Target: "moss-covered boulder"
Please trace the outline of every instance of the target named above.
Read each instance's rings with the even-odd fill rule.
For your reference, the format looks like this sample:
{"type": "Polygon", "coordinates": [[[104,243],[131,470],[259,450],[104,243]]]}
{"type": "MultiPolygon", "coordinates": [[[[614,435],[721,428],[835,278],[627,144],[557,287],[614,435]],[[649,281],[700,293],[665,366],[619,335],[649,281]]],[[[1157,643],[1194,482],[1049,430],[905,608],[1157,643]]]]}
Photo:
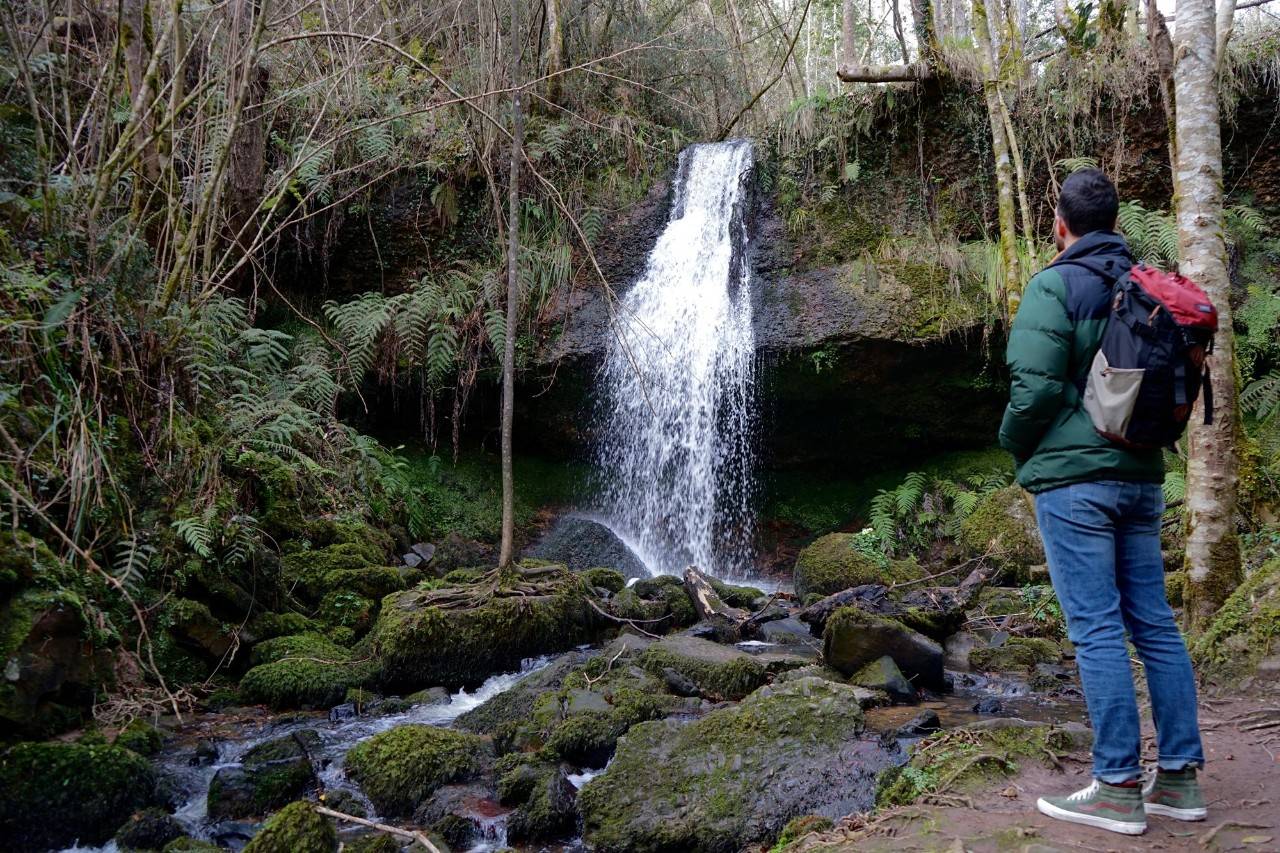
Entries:
{"type": "Polygon", "coordinates": [[[77,840],[82,844],[95,845],[105,843],[134,811],[147,805],[154,795],[156,779],[148,762],[132,751],[112,745],[22,742],[0,755],[0,836],[8,850],[21,851],[64,847],[77,840]]]}
{"type": "Polygon", "coordinates": [[[800,552],[795,565],[793,581],[796,594],[803,601],[810,595],[826,596],[857,586],[867,584],[890,584],[920,578],[924,573],[918,564],[911,560],[889,561],[880,556],[866,553],[858,547],[859,540],[856,534],[833,533],[821,537],[800,552]]]}
{"type": "Polygon", "coordinates": [[[675,635],[666,637],[646,649],[640,657],[641,665],[652,674],[669,681],[668,669],[695,685],[700,695],[717,700],[739,700],[766,682],[768,674],[766,665],[755,657],[736,648],[687,635],[675,635]]]}
{"type": "Polygon", "coordinates": [[[266,704],[278,709],[291,708],[327,708],[342,701],[349,689],[368,684],[377,673],[377,666],[368,653],[357,654],[318,634],[301,634],[272,639],[258,645],[253,652],[254,665],[241,680],[241,690],[247,701],[266,704]]]}
{"type": "Polygon", "coordinates": [[[917,743],[908,762],[883,774],[879,781],[876,799],[880,807],[912,804],[925,795],[937,793],[957,794],[1016,772],[1020,762],[1031,761],[1046,763],[1056,754],[1086,751],[1092,740],[1090,731],[1083,725],[1072,723],[1061,726],[1048,725],[1010,718],[1001,718],[941,732],[917,743]]]}
{"type": "Polygon", "coordinates": [[[269,819],[244,849],[243,853],[335,853],[338,848],[337,833],[332,822],[316,812],[313,804],[303,801],[298,801],[288,805],[269,819]]]}
{"type": "Polygon", "coordinates": [[[1280,558],[1273,558],[1249,575],[1224,604],[1192,646],[1192,653],[1201,670],[1216,683],[1238,685],[1241,679],[1256,675],[1270,681],[1280,682],[1280,558]]]}
{"type": "Polygon", "coordinates": [[[999,645],[975,648],[969,654],[968,658],[970,670],[984,672],[1029,672],[1035,669],[1036,665],[1041,663],[1052,664],[1060,662],[1062,658],[1062,651],[1059,645],[1051,640],[1043,638],[1015,637],[1009,638],[999,645]]]}
{"type": "Polygon", "coordinates": [[[668,720],[641,723],[628,733],[608,769],[582,789],[578,797],[586,841],[601,853],[663,853],[667,851],[708,851],[730,853],[750,844],[774,840],[790,819],[809,813],[834,818],[871,808],[876,774],[893,762],[891,756],[875,743],[860,738],[864,720],[852,687],[812,678],[760,689],[736,706],[723,708],[690,723],[668,720]]]}
{"type": "Polygon", "coordinates": [[[183,836],[170,842],[164,846],[162,853],[222,853],[223,849],[210,842],[188,836],[183,836]]]}
{"type": "Polygon", "coordinates": [[[156,851],[164,849],[168,844],[184,835],[182,825],[172,816],[159,808],[148,808],[134,814],[116,833],[115,840],[118,849],[126,853],[133,851],[156,851]]]}
{"type": "Polygon", "coordinates": [[[904,675],[891,657],[885,655],[863,667],[849,680],[852,684],[872,690],[883,692],[896,702],[913,702],[916,698],[916,690],[904,675]]]}
{"type": "Polygon", "coordinates": [[[727,606],[745,609],[753,609],[765,596],[763,591],[754,587],[726,583],[714,578],[709,578],[711,585],[716,593],[727,606]]]}
{"type": "MultiPolygon", "coordinates": [[[[0,604],[0,665],[5,675],[0,681],[0,742],[23,737],[40,739],[73,727],[85,719],[98,689],[111,680],[111,655],[95,639],[84,616],[82,600],[70,590],[48,591],[30,588],[0,604]]],[[[29,570],[30,563],[21,563],[13,572],[29,570]]],[[[0,557],[10,552],[0,549],[0,557]]],[[[10,553],[10,563],[16,560],[10,553]]]]}
{"type": "Polygon", "coordinates": [[[1046,559],[1033,508],[1027,495],[1021,488],[1015,485],[996,490],[980,499],[975,508],[961,523],[959,541],[967,554],[972,557],[989,554],[992,562],[1001,569],[1006,580],[1021,583],[1030,579],[1029,568],[1045,564],[1046,559]]]}
{"type": "MultiPolygon", "coordinates": [[[[529,721],[538,698],[548,692],[559,691],[592,655],[579,651],[573,651],[564,654],[548,665],[523,677],[511,688],[491,698],[482,704],[458,717],[454,724],[457,729],[478,734],[492,735],[505,727],[529,721]]],[[[637,639],[625,635],[617,641],[637,639]]]]}
{"type": "Polygon", "coordinates": [[[380,814],[388,816],[408,816],[427,797],[443,785],[470,777],[485,766],[487,749],[483,741],[474,735],[423,725],[404,725],[385,731],[357,744],[347,755],[345,765],[347,775],[358,783],[380,814]]]}
{"type": "Polygon", "coordinates": [[[774,850],[781,850],[811,833],[824,832],[831,829],[834,825],[834,821],[830,818],[818,815],[804,815],[793,819],[786,824],[774,845],[774,850]]]}
{"type": "Polygon", "coordinates": [[[627,578],[649,578],[649,571],[631,549],[610,529],[597,521],[579,516],[566,516],[557,520],[543,537],[526,553],[530,557],[565,565],[574,572],[601,566],[616,570],[627,578]]]}
{"type": "Polygon", "coordinates": [[[254,747],[245,754],[239,766],[220,768],[211,780],[207,795],[207,812],[214,820],[242,818],[266,814],[299,798],[315,786],[315,772],[309,753],[318,743],[318,736],[314,731],[306,730],[269,741],[254,747]]]}
{"type": "Polygon", "coordinates": [[[163,745],[163,736],[159,730],[142,719],[135,719],[123,728],[116,736],[113,743],[118,746],[131,750],[143,756],[152,756],[159,752],[163,745]]]}
{"type": "Polygon", "coordinates": [[[663,575],[641,580],[614,596],[610,602],[610,611],[616,616],[645,623],[649,632],[665,632],[693,625],[698,621],[698,613],[681,580],[673,576],[663,575]]]}
{"type": "Polygon", "coordinates": [[[218,619],[203,602],[188,599],[176,598],[168,602],[161,618],[167,634],[176,645],[209,663],[217,663],[227,659],[229,654],[237,644],[237,627],[218,619]]]}
{"type": "Polygon", "coordinates": [[[603,589],[612,595],[620,592],[626,587],[626,578],[619,572],[612,569],[600,567],[587,568],[582,572],[588,583],[595,589],[603,589]]]}
{"type": "Polygon", "coordinates": [[[827,621],[823,633],[825,663],[848,676],[853,676],[869,664],[886,654],[914,684],[940,690],[944,685],[944,652],[940,644],[893,619],[867,613],[856,607],[844,607],[835,611],[827,621]]]}
{"type": "Polygon", "coordinates": [[[487,577],[472,584],[438,590],[411,590],[392,595],[384,601],[372,638],[381,662],[383,685],[389,689],[411,691],[425,686],[474,687],[494,673],[518,669],[525,657],[564,651],[595,640],[614,627],[593,608],[593,589],[583,576],[555,567],[507,573],[495,584],[487,577]]]}
{"type": "Polygon", "coordinates": [[[498,784],[499,803],[515,810],[507,818],[507,841],[513,844],[527,844],[571,837],[575,833],[578,815],[576,806],[577,790],[568,779],[568,769],[565,765],[542,761],[528,755],[512,754],[498,767],[501,773],[498,784]]]}
{"type": "Polygon", "coordinates": [[[404,578],[396,568],[386,565],[386,555],[366,544],[345,542],[315,549],[290,549],[281,560],[281,576],[292,597],[311,603],[319,602],[326,595],[340,591],[353,592],[373,601],[378,601],[385,596],[404,587],[404,578]]]}

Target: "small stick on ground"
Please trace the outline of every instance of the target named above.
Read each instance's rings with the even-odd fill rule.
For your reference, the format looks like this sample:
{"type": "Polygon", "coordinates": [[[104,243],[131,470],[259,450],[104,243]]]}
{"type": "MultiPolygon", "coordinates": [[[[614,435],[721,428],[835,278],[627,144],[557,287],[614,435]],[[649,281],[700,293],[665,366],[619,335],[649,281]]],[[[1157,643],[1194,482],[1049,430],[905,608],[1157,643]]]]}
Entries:
{"type": "Polygon", "coordinates": [[[416,842],[421,845],[430,853],[441,853],[440,849],[432,843],[423,832],[403,829],[340,812],[324,806],[316,805],[315,810],[318,814],[354,823],[416,842]]]}
{"type": "Polygon", "coordinates": [[[1222,831],[1229,828],[1244,830],[1254,829],[1259,830],[1271,829],[1271,826],[1254,823],[1250,823],[1232,820],[1227,820],[1217,825],[1200,837],[1199,842],[1202,846],[1207,847],[1211,845],[1218,834],[1222,831]]]}

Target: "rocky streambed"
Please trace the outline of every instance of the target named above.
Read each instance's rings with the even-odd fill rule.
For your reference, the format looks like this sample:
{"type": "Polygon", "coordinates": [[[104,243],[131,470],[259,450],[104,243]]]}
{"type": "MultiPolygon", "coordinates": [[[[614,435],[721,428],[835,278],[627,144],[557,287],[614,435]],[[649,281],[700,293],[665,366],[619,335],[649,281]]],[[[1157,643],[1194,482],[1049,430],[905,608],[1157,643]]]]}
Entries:
{"type": "MultiPolygon", "coordinates": [[[[338,652],[295,638],[250,670],[243,684],[269,685],[275,710],[250,705],[157,722],[153,793],[128,801],[79,838],[100,843],[102,825],[130,817],[104,850],[337,850],[402,850],[413,841],[317,814],[311,804],[427,835],[440,850],[732,851],[774,844],[798,818],[813,826],[928,794],[940,780],[934,769],[912,766],[919,744],[964,731],[969,745],[989,738],[1012,754],[1042,759],[1046,743],[1083,715],[1061,647],[1053,639],[1010,635],[1008,616],[1027,596],[1022,589],[988,587],[984,575],[953,587],[862,583],[825,596],[810,590],[806,607],[794,595],[712,582],[717,612],[686,579],[662,577],[628,581],[612,570],[530,565],[514,576],[487,575],[390,594],[366,641],[338,652]],[[542,656],[512,661],[515,647],[540,651],[542,656]]],[[[27,828],[16,849],[58,849],[45,828],[23,823],[10,806],[5,825],[27,828]]],[[[800,586],[839,586],[848,580],[827,563],[821,573],[801,571],[800,586]]]]}

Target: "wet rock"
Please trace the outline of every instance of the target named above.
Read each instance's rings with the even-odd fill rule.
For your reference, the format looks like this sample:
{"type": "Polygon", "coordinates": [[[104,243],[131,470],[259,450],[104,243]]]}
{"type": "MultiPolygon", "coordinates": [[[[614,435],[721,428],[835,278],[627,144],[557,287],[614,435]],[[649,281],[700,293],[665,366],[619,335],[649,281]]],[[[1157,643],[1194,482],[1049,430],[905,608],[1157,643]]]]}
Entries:
{"type": "Polygon", "coordinates": [[[143,756],[152,756],[159,752],[163,744],[163,736],[159,730],[142,719],[134,719],[116,735],[113,744],[129,749],[143,756]]]}
{"type": "Polygon", "coordinates": [[[351,791],[339,788],[326,791],[321,797],[323,804],[334,810],[358,817],[367,817],[367,811],[361,798],[351,791]]]}
{"type": "Polygon", "coordinates": [[[609,768],[579,791],[585,839],[598,851],[735,851],[752,842],[772,841],[792,817],[811,813],[834,817],[867,810],[873,802],[876,775],[894,759],[874,742],[860,738],[864,724],[853,688],[811,678],[758,690],[739,705],[720,709],[688,724],[669,719],[639,724],[628,733],[609,768]]]}
{"type": "Polygon", "coordinates": [[[1004,706],[996,697],[986,697],[975,703],[972,707],[974,713],[985,715],[996,715],[1004,712],[1004,706]]]}
{"type": "Polygon", "coordinates": [[[355,703],[348,702],[334,707],[329,711],[329,718],[330,722],[340,722],[355,719],[359,714],[355,703]]]}
{"type": "MultiPolygon", "coordinates": [[[[693,625],[698,621],[698,614],[680,579],[672,576],[659,576],[639,581],[616,594],[610,601],[610,611],[620,618],[637,620],[646,624],[646,630],[653,632],[664,632],[693,625]]],[[[708,630],[714,630],[708,625],[708,630]]]]}
{"type": "MultiPolygon", "coordinates": [[[[386,833],[375,831],[370,831],[365,834],[344,841],[343,853],[402,853],[403,844],[401,839],[386,833]]],[[[456,843],[446,838],[446,843],[452,845],[456,843]]]]}
{"type": "Polygon", "coordinates": [[[310,803],[299,801],[290,804],[269,819],[244,849],[243,853],[334,853],[338,848],[338,840],[334,824],[328,819],[318,814],[310,803]]]}
{"type": "Polygon", "coordinates": [[[514,844],[525,844],[571,837],[576,829],[578,814],[576,806],[577,790],[569,780],[567,765],[539,761],[522,755],[512,755],[507,763],[512,766],[504,768],[498,784],[499,803],[515,809],[507,818],[507,842],[514,844]]]}
{"type": "Polygon", "coordinates": [[[381,684],[391,689],[415,690],[426,684],[450,687],[475,687],[491,674],[518,669],[524,658],[562,651],[593,641],[614,627],[591,606],[593,591],[582,576],[548,567],[527,570],[518,580],[524,588],[521,594],[492,593],[486,580],[452,590],[408,590],[386,598],[371,638],[381,660],[381,684]],[[434,602],[443,594],[473,598],[472,606],[439,607],[434,602]]]}
{"type": "Polygon", "coordinates": [[[496,563],[493,548],[477,541],[465,539],[456,533],[450,533],[436,547],[429,567],[430,573],[440,577],[456,569],[490,565],[496,563]]]}
{"type": "Polygon", "coordinates": [[[1033,508],[1026,493],[1018,486],[1014,485],[993,492],[983,497],[971,513],[963,520],[958,540],[971,558],[989,553],[988,560],[1000,568],[1005,579],[1014,583],[1024,583],[1030,579],[1030,567],[1045,564],[1045,556],[1033,508]]]}
{"type": "Polygon", "coordinates": [[[216,763],[220,754],[220,750],[218,744],[215,740],[205,738],[198,741],[196,745],[192,756],[189,763],[194,766],[207,766],[216,763]]]}
{"type": "Polygon", "coordinates": [[[716,700],[734,700],[742,698],[763,684],[767,677],[767,666],[755,657],[733,647],[686,635],[674,635],[662,639],[645,650],[640,659],[641,665],[650,672],[660,676],[664,670],[671,669],[696,686],[699,695],[716,700]]]}
{"type": "Polygon", "coordinates": [[[266,814],[300,797],[316,785],[315,771],[309,756],[309,750],[317,743],[318,737],[314,731],[304,731],[266,742],[252,748],[244,756],[239,767],[221,767],[211,780],[207,796],[207,811],[212,820],[238,819],[266,814]]]}
{"type": "Polygon", "coordinates": [[[941,729],[941,722],[938,713],[931,709],[923,709],[909,721],[898,728],[895,733],[898,738],[918,738],[925,737],[941,729]]]}
{"type": "Polygon", "coordinates": [[[910,703],[916,701],[916,691],[891,657],[885,655],[866,665],[850,679],[851,683],[870,689],[885,692],[894,702],[910,703]]]}
{"type": "Polygon", "coordinates": [[[452,703],[452,695],[445,687],[433,687],[414,692],[404,697],[405,701],[412,705],[446,705],[452,703]]]}
{"type": "Polygon", "coordinates": [[[161,850],[172,841],[184,836],[183,826],[173,817],[159,809],[146,809],[135,814],[116,832],[115,839],[118,848],[125,851],[134,850],[146,851],[161,850]]]}
{"type": "Polygon", "coordinates": [[[963,672],[969,670],[969,656],[974,649],[984,646],[985,642],[977,633],[962,631],[951,635],[944,641],[944,665],[947,669],[963,672]]]}
{"type": "Polygon", "coordinates": [[[914,561],[888,561],[859,549],[858,534],[834,533],[822,537],[800,552],[796,562],[793,581],[796,595],[802,602],[810,595],[826,596],[857,586],[869,584],[886,584],[919,578],[924,573],[914,561]]]}
{"type": "Polygon", "coordinates": [[[846,607],[836,611],[826,623],[824,634],[824,657],[828,665],[851,677],[865,666],[887,654],[905,675],[918,685],[935,689],[944,688],[942,647],[936,642],[892,619],[868,614],[855,607],[846,607]]]}
{"type": "Polygon", "coordinates": [[[789,616],[779,620],[766,622],[760,626],[760,638],[765,641],[785,645],[801,645],[811,642],[813,638],[807,626],[796,618],[789,616]]]}
{"type": "Polygon", "coordinates": [[[410,545],[410,551],[424,563],[432,562],[436,554],[436,547],[433,543],[420,542],[410,545]]]}
{"type": "MultiPolygon", "coordinates": [[[[85,641],[88,628],[75,601],[58,594],[39,590],[28,590],[0,604],[0,726],[9,737],[43,738],[72,727],[86,717],[99,685],[111,680],[111,653],[105,649],[96,649],[85,641]]],[[[56,559],[42,543],[38,547],[31,539],[31,547],[51,561],[56,559]]],[[[29,570],[32,561],[25,548],[18,571],[29,570]]],[[[0,560],[12,555],[0,550],[0,560]]]]}
{"type": "MultiPolygon", "coordinates": [[[[586,652],[574,651],[562,655],[549,665],[524,677],[513,687],[458,717],[454,725],[461,730],[479,734],[491,735],[502,726],[520,722],[529,718],[539,697],[545,693],[559,690],[567,678],[592,656],[586,652]]],[[[639,647],[648,643],[640,638],[625,636],[614,642],[632,643],[639,647]]]]}
{"type": "Polygon", "coordinates": [[[423,562],[422,557],[415,553],[410,552],[402,555],[401,558],[403,564],[411,568],[418,568],[423,562]]]}
{"type": "Polygon", "coordinates": [[[565,516],[556,521],[542,539],[527,551],[527,556],[567,565],[572,571],[582,571],[596,567],[610,568],[622,574],[625,578],[645,579],[650,577],[650,572],[630,548],[611,530],[599,522],[579,516],[565,516]]]}
{"type": "Polygon", "coordinates": [[[695,697],[701,695],[698,685],[675,669],[671,667],[662,667],[660,674],[666,687],[675,695],[685,697],[695,697]]]}
{"type": "Polygon", "coordinates": [[[426,725],[411,724],[390,729],[357,744],[347,755],[345,765],[347,775],[358,784],[380,814],[387,816],[409,816],[430,795],[445,784],[466,779],[479,772],[488,760],[484,741],[472,735],[426,725]]]}
{"type": "Polygon", "coordinates": [[[213,843],[184,835],[168,843],[163,849],[162,853],[221,853],[224,849],[213,843]]]}
{"type": "Polygon", "coordinates": [[[104,844],[134,811],[151,803],[157,781],[148,762],[130,750],[101,743],[85,744],[22,742],[0,755],[0,834],[7,850],[19,851],[59,849],[77,840],[84,845],[104,844]]]}

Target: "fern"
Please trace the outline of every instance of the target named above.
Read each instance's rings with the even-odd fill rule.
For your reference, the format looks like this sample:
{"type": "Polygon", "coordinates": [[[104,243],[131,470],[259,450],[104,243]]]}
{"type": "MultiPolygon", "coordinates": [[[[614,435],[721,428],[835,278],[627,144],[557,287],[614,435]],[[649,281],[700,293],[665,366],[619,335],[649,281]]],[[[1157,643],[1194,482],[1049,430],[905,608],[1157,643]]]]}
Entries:
{"type": "Polygon", "coordinates": [[[1268,420],[1280,412],[1280,368],[1249,384],[1242,392],[1240,399],[1242,407],[1251,412],[1260,420],[1268,420]]]}
{"type": "Polygon", "coordinates": [[[146,578],[146,571],[155,552],[155,547],[140,542],[135,535],[122,540],[117,546],[115,557],[112,563],[111,574],[123,589],[132,595],[142,589],[146,578]]]}
{"type": "Polygon", "coordinates": [[[1117,218],[1119,230],[1126,236],[1134,256],[1145,262],[1168,269],[1177,266],[1179,255],[1176,224],[1172,216],[1164,212],[1147,210],[1139,202],[1121,202],[1117,218]]]}
{"type": "Polygon", "coordinates": [[[1096,158],[1087,156],[1081,156],[1061,159],[1055,163],[1055,168],[1069,175],[1078,171],[1086,169],[1094,169],[1099,168],[1099,162],[1096,158]]]}
{"type": "Polygon", "coordinates": [[[200,557],[208,559],[213,557],[213,535],[206,517],[189,517],[175,520],[172,524],[173,529],[187,546],[200,557]]]}

